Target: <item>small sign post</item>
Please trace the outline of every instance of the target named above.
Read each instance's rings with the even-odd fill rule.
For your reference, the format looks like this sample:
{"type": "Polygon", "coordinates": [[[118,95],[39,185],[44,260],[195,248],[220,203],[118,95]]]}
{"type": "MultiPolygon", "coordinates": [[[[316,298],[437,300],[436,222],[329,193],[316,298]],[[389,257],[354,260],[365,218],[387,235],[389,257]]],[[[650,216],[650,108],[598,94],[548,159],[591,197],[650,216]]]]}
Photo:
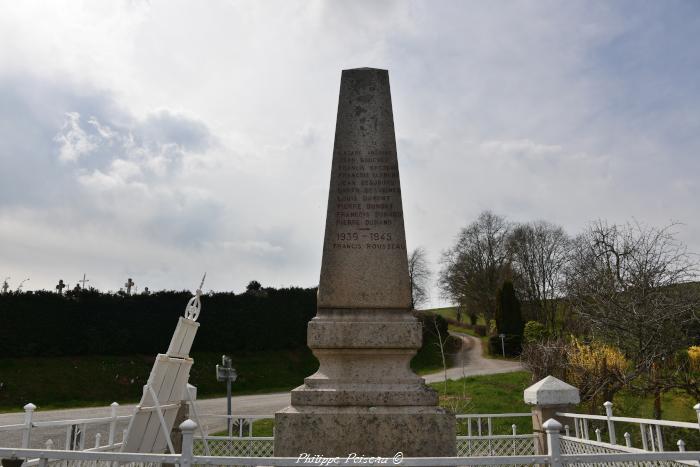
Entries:
{"type": "Polygon", "coordinates": [[[216,365],[216,373],[217,381],[222,382],[226,382],[227,388],[227,413],[228,417],[227,420],[228,434],[230,438],[232,435],[232,403],[231,386],[232,382],[236,380],[237,376],[237,372],[232,366],[232,362],[231,358],[225,355],[222,355],[222,365],[216,365]]]}

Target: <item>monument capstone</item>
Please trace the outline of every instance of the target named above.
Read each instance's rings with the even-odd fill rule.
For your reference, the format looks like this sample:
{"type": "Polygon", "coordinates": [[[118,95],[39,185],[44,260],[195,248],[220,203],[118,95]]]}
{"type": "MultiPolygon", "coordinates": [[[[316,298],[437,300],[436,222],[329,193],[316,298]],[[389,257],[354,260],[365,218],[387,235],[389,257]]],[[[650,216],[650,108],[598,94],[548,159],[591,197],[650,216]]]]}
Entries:
{"type": "Polygon", "coordinates": [[[438,407],[438,394],[410,369],[410,361],[421,346],[422,335],[420,323],[410,312],[411,300],[401,194],[388,70],[362,68],[342,71],[316,317],[308,324],[307,343],[321,364],[318,371],[305,379],[304,384],[292,391],[290,407],[275,414],[275,456],[297,456],[303,453],[327,456],[343,456],[353,453],[372,456],[394,456],[398,451],[407,456],[454,456],[456,436],[454,415],[438,407]]]}

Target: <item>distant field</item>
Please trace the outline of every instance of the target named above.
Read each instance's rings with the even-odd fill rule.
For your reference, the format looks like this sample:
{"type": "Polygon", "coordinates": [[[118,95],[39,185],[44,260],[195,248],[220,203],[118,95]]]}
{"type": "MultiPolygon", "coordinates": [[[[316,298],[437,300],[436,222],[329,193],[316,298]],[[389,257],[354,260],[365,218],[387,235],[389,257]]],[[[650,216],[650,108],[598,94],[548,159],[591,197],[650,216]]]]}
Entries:
{"type": "MultiPolygon", "coordinates": [[[[457,315],[456,311],[457,307],[443,307],[441,308],[435,308],[431,309],[421,310],[422,311],[438,314],[446,318],[457,320],[457,315]]],[[[470,323],[468,315],[463,314],[462,318],[462,322],[466,323],[470,323]]],[[[484,319],[480,316],[477,320],[477,324],[484,325],[486,324],[484,319]]]]}

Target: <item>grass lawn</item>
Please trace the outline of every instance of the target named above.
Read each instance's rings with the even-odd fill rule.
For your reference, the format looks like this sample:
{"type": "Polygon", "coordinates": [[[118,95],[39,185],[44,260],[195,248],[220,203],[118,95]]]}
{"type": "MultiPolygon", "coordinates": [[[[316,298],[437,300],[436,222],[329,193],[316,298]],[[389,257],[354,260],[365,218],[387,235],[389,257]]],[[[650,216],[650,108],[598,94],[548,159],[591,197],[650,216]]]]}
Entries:
{"type": "MultiPolygon", "coordinates": [[[[447,393],[444,392],[444,382],[430,385],[440,393],[440,405],[459,413],[473,414],[516,413],[530,413],[530,407],[523,402],[523,390],[531,384],[530,372],[522,372],[476,376],[448,382],[447,393]]],[[[633,395],[628,392],[621,392],[615,398],[614,415],[643,418],[652,418],[652,399],[633,395]]],[[[697,418],[690,399],[681,393],[671,393],[664,395],[662,404],[665,412],[664,419],[695,422],[697,418]]],[[[510,434],[512,430],[511,425],[516,424],[518,434],[532,433],[531,417],[514,417],[493,420],[493,434],[510,434]]],[[[699,441],[700,435],[690,430],[683,430],[676,432],[667,428],[664,432],[669,441],[674,443],[680,435],[689,446],[695,446],[699,441]]],[[[253,424],[253,436],[273,436],[273,420],[261,420],[253,424]]],[[[621,441],[624,432],[629,431],[633,437],[633,442],[639,442],[638,426],[626,426],[622,424],[615,424],[621,441]]],[[[465,422],[458,426],[459,434],[466,434],[467,430],[465,422]]],[[[482,431],[487,434],[486,420],[483,420],[482,431]]],[[[473,435],[477,432],[476,421],[472,424],[473,435]]],[[[578,407],[577,412],[587,412],[586,407],[578,407]]],[[[599,407],[597,414],[603,414],[603,408],[599,407]]],[[[597,425],[591,423],[591,434],[597,425]]],[[[224,431],[216,435],[226,435],[224,431]]]]}
{"type": "MultiPolygon", "coordinates": [[[[274,419],[263,419],[254,421],[253,426],[252,435],[255,437],[266,437],[273,436],[274,419]]],[[[223,430],[209,435],[213,436],[227,436],[228,434],[227,430],[223,430]]],[[[232,433],[236,436],[239,432],[235,426],[232,433]]],[[[244,436],[248,434],[247,427],[244,427],[244,436]]]]}
{"type": "MultiPolygon", "coordinates": [[[[0,359],[0,412],[19,412],[27,402],[32,402],[42,410],[73,407],[106,406],[115,400],[121,404],[138,402],[154,361],[156,355],[126,355],[122,356],[35,357],[0,359]]],[[[308,348],[303,349],[229,353],[239,376],[233,386],[233,394],[238,395],[287,391],[302,384],[305,377],[315,373],[319,364],[308,348]]],[[[192,356],[195,362],[190,373],[190,383],[198,387],[198,398],[225,396],[225,384],[217,382],[215,376],[215,365],[221,363],[221,354],[208,352],[194,352],[192,356]]],[[[439,347],[428,344],[413,359],[412,368],[421,375],[442,369],[439,347]]]]}
{"type": "MultiPolygon", "coordinates": [[[[21,411],[24,404],[32,402],[42,409],[94,406],[106,406],[115,400],[121,404],[139,401],[156,355],[127,355],[121,356],[38,357],[0,359],[0,380],[3,384],[0,393],[0,411],[21,411]]],[[[317,361],[308,349],[284,351],[267,351],[232,353],[233,366],[237,369],[239,376],[233,387],[234,395],[261,393],[288,390],[301,384],[304,377],[313,373],[318,367],[317,361]]],[[[195,363],[191,369],[190,382],[198,387],[198,397],[225,396],[225,385],[215,380],[215,365],[221,361],[221,355],[217,353],[195,353],[193,357],[195,363]]]]}
{"type": "MultiPolygon", "coordinates": [[[[430,385],[440,393],[440,405],[457,413],[468,414],[521,413],[529,413],[531,408],[523,402],[523,390],[531,384],[530,373],[525,371],[501,374],[473,376],[454,381],[448,381],[446,394],[444,382],[430,385]]],[[[512,434],[511,424],[516,424],[518,434],[532,433],[532,423],[530,417],[515,417],[503,419],[493,419],[493,434],[512,434]]],[[[467,435],[466,423],[462,423],[458,428],[459,434],[467,435]]],[[[483,433],[486,434],[486,420],[483,420],[483,433]]],[[[473,429],[473,434],[477,432],[475,423],[473,429]]]]}

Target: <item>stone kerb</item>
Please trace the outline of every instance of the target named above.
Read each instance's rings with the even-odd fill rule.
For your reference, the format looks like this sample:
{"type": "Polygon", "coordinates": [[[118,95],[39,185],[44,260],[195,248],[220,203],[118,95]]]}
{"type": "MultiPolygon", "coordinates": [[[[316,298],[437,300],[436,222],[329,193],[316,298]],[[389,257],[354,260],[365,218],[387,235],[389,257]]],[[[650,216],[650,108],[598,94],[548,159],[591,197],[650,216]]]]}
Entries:
{"type": "Polygon", "coordinates": [[[557,412],[569,412],[573,411],[573,407],[580,402],[580,395],[578,389],[550,375],[532,385],[524,390],[524,401],[531,406],[533,427],[533,431],[537,436],[535,439],[535,446],[536,454],[547,454],[547,450],[546,431],[543,424],[550,419],[558,420],[563,425],[566,421],[556,415],[557,412]]]}

